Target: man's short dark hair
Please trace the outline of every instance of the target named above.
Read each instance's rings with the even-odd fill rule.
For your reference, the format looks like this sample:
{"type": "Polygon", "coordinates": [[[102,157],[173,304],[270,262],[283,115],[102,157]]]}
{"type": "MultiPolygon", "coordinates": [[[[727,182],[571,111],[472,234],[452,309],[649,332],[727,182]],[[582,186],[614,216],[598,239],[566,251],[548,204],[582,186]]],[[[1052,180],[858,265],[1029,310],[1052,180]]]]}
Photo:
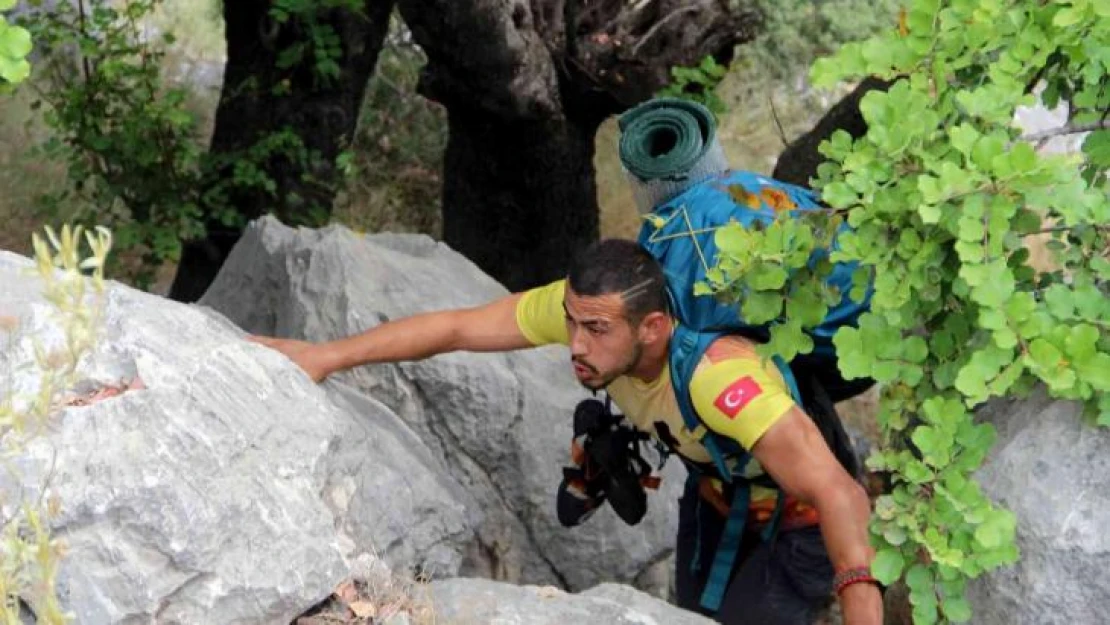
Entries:
{"type": "Polygon", "coordinates": [[[667,310],[667,297],[665,289],[665,279],[659,263],[640,245],[634,241],[624,239],[610,238],[595,242],[576,255],[572,260],[568,276],[569,289],[582,296],[598,296],[614,293],[620,294],[624,302],[626,315],[632,323],[639,322],[649,313],[667,310]]]}

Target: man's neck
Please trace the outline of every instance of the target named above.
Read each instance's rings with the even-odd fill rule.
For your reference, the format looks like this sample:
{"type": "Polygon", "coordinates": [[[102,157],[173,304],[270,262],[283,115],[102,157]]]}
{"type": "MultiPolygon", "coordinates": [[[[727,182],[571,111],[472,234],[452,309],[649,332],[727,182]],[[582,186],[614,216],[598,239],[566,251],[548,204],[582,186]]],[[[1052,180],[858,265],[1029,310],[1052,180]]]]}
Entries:
{"type": "Polygon", "coordinates": [[[652,382],[658,379],[667,365],[669,358],[669,344],[673,337],[673,323],[672,329],[664,341],[654,345],[645,345],[644,350],[641,356],[639,365],[627,375],[645,382],[652,382]]]}

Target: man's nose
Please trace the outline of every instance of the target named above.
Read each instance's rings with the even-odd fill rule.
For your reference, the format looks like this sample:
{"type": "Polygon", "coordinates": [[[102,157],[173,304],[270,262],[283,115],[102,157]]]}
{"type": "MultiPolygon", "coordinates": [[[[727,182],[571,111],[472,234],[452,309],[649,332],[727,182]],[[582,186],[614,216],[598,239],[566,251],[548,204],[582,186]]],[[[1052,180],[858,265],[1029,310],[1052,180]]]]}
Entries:
{"type": "Polygon", "coordinates": [[[572,355],[577,357],[584,356],[588,353],[588,341],[584,332],[573,330],[571,330],[570,339],[570,347],[572,355]]]}

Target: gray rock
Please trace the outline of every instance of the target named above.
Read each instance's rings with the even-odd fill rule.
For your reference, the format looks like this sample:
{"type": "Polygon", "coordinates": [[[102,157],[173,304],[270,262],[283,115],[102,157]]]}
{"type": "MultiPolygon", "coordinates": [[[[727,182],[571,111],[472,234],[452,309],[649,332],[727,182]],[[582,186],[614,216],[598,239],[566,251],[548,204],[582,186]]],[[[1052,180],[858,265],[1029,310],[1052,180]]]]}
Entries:
{"type": "Polygon", "coordinates": [[[1016,565],[995,571],[971,583],[969,594],[975,612],[973,622],[986,625],[1045,625],[1105,622],[1110,599],[1110,493],[1106,483],[1110,470],[1110,432],[1082,421],[1078,403],[1052,400],[1040,393],[1026,401],[998,401],[985,407],[981,416],[998,428],[998,443],[978,475],[986,495],[1015,512],[1018,521],[1017,540],[1022,555],[1016,565]]]}
{"type": "MultiPolygon", "coordinates": [[[[36,496],[46,482],[63,504],[53,532],[69,546],[59,572],[58,589],[64,605],[83,623],[286,623],[329,594],[349,574],[347,562],[365,553],[379,554],[397,567],[455,575],[473,533],[457,485],[433,470],[431,452],[397,416],[378,402],[334,385],[327,394],[276,352],[242,340],[242,332],[211,311],[179,304],[112,283],[107,290],[99,344],[78,368],[78,393],[140,378],[146,387],[87,405],[60,409],[14,461],[19,473],[0,472],[5,516],[20,497],[36,496]]],[[[0,314],[20,317],[18,331],[0,353],[0,371],[8,371],[17,406],[37,390],[39,382],[30,336],[56,346],[61,337],[24,258],[0,252],[0,314]]]]}
{"type": "Polygon", "coordinates": [[[570,623],[605,623],[609,625],[710,625],[712,621],[697,614],[678,608],[630,587],[610,584],[601,585],[580,594],[568,594],[554,587],[518,586],[489,580],[458,578],[433,582],[429,587],[437,625],[484,625],[492,622],[501,625],[564,625],[570,623]]]}
{"type": "MultiPolygon", "coordinates": [[[[662,492],[649,497],[649,514],[636,528],[625,525],[607,507],[578,528],[564,529],[555,518],[554,500],[563,465],[567,463],[573,407],[586,395],[568,370],[566,349],[557,346],[505,354],[451,353],[417,362],[371,365],[333,376],[381,402],[402,417],[434,453],[436,469],[460,482],[472,497],[469,509],[479,538],[461,570],[467,575],[583,589],[604,581],[630,582],[673,549],[677,520],[677,501],[684,471],[677,462],[668,463],[662,492]]],[[[422,312],[482,304],[505,294],[506,290],[453,250],[423,235],[357,235],[342,227],[291,230],[269,217],[252,223],[200,304],[214,308],[249,332],[319,341],[352,335],[384,321],[422,312]]]]}

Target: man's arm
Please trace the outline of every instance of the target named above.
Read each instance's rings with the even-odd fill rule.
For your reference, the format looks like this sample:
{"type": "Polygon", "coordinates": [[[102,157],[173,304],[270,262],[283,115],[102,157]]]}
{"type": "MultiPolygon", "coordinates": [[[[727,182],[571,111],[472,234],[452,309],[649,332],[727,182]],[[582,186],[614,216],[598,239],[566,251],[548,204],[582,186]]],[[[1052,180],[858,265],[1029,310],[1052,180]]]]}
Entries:
{"type": "Polygon", "coordinates": [[[332,341],[321,343],[253,336],[251,340],[280,351],[304,369],[313,380],[319,381],[336,372],[369,363],[417,360],[452,351],[504,351],[531,347],[532,343],[524,336],[516,321],[516,306],[523,294],[516,293],[478,307],[424,313],[387,322],[359,334],[332,341]]]}
{"type": "MultiPolygon", "coordinates": [[[[865,491],[840,465],[813,422],[798,407],[793,406],[762,435],[751,450],[766,472],[788,493],[814,506],[819,514],[822,533],[832,563],[837,573],[853,568],[870,567],[874,554],[869,542],[868,526],[870,514],[870,503],[865,491]]],[[[846,587],[840,596],[846,625],[880,625],[882,621],[882,598],[877,586],[869,583],[858,583],[846,587]]]]}

